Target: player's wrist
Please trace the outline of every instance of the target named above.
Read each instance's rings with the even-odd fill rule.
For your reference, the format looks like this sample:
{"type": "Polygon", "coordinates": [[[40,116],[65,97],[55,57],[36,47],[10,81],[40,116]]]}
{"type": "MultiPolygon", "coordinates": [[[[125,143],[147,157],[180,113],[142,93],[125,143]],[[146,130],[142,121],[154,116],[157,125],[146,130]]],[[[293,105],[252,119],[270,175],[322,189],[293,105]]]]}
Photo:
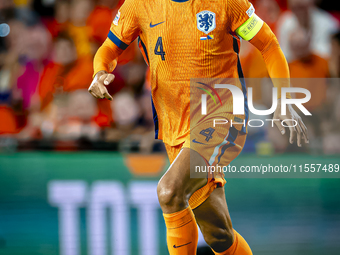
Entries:
{"type": "Polygon", "coordinates": [[[99,71],[92,77],[97,78],[98,78],[105,74],[108,74],[108,72],[104,70],[100,70],[102,71],[99,71]]]}

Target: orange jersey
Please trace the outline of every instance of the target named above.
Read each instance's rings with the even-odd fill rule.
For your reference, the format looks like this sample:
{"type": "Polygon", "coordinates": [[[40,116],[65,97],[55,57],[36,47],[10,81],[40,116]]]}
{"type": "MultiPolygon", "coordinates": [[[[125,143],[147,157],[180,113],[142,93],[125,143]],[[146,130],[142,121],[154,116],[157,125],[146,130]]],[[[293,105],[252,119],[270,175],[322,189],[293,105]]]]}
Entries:
{"type": "Polygon", "coordinates": [[[252,5],[246,0],[213,0],[209,1],[201,0],[126,0],[120,9],[112,24],[108,38],[121,49],[125,49],[138,37],[141,52],[150,68],[152,95],[156,133],[156,138],[161,139],[169,145],[177,145],[183,143],[190,132],[190,79],[207,77],[216,78],[243,78],[238,56],[240,43],[240,39],[235,33],[236,29],[246,22],[254,12],[252,5]]]}

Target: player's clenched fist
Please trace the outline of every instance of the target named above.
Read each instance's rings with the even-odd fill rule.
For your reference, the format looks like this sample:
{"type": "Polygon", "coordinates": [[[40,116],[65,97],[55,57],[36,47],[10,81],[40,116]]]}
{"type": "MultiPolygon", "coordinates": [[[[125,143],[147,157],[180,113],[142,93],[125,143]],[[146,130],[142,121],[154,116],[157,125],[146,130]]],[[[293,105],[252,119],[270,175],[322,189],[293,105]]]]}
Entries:
{"type": "Polygon", "coordinates": [[[109,94],[107,90],[106,85],[108,85],[114,80],[115,76],[112,74],[110,74],[105,71],[99,71],[95,76],[88,90],[95,98],[105,99],[104,98],[111,100],[113,99],[111,95],[109,94]]]}

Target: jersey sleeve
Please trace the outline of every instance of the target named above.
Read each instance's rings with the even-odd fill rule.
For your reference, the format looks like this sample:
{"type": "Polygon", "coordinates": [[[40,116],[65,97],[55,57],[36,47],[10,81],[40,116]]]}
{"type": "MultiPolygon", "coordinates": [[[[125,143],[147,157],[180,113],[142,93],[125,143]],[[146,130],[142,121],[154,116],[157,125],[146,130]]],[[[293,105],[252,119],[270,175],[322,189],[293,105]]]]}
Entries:
{"type": "Polygon", "coordinates": [[[108,35],[108,38],[121,49],[124,50],[137,38],[140,32],[140,29],[138,17],[138,4],[139,0],[125,0],[124,4],[122,5],[113,21],[111,25],[110,31],[108,35]]]}
{"type": "Polygon", "coordinates": [[[245,40],[249,41],[259,32],[263,25],[263,21],[255,14],[255,9],[251,3],[247,0],[228,0],[228,14],[230,21],[230,30],[245,40]]]}

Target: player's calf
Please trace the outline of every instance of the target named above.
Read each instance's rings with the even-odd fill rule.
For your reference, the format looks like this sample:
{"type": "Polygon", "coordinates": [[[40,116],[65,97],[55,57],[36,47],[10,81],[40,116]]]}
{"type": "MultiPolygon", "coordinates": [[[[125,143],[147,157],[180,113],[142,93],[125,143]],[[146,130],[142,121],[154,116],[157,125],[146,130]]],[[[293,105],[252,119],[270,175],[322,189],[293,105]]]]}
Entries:
{"type": "Polygon", "coordinates": [[[207,244],[216,252],[221,252],[225,251],[231,247],[234,241],[234,236],[232,227],[221,227],[223,228],[218,227],[214,227],[209,231],[205,231],[205,233],[204,238],[207,244]]]}
{"type": "Polygon", "coordinates": [[[204,238],[207,244],[216,252],[222,252],[227,250],[231,247],[234,242],[235,238],[233,228],[225,198],[224,188],[216,188],[212,193],[206,201],[200,206],[194,210],[195,216],[204,238]]]}
{"type": "Polygon", "coordinates": [[[217,188],[212,192],[207,200],[202,204],[194,210],[197,222],[201,230],[205,240],[208,244],[213,250],[216,255],[251,255],[252,253],[248,245],[242,236],[239,235],[233,228],[229,213],[227,204],[226,202],[224,188],[217,188]]]}

